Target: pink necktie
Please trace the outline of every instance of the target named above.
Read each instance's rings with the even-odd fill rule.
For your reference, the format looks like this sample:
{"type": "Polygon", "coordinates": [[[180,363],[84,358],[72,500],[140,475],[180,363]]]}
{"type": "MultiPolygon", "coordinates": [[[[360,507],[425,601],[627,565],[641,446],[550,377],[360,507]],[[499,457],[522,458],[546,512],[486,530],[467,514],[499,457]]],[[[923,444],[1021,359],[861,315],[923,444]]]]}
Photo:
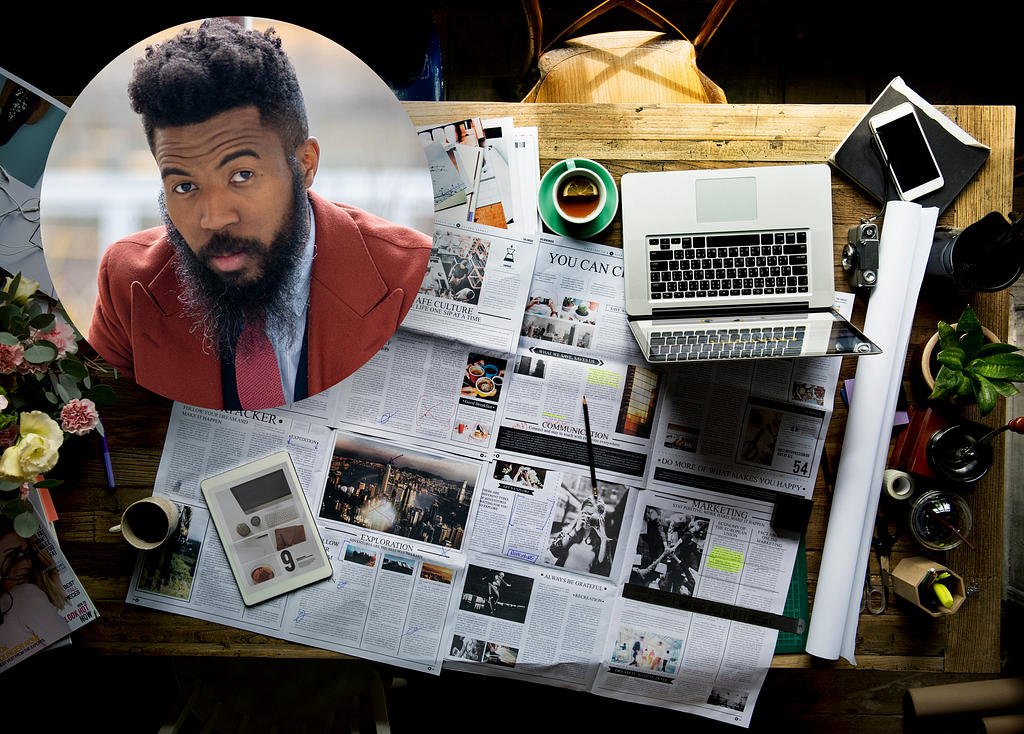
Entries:
{"type": "Polygon", "coordinates": [[[243,409],[261,409],[277,407],[285,404],[280,374],[276,358],[271,343],[265,332],[265,314],[261,311],[248,318],[239,339],[235,355],[235,365],[238,396],[243,409]]]}

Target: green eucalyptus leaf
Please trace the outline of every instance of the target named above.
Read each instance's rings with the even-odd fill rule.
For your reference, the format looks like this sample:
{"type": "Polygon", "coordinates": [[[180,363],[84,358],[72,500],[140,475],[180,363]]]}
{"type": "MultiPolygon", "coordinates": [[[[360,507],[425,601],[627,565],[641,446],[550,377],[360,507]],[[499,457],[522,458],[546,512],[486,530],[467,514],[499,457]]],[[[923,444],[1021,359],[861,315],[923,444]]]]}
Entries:
{"type": "Polygon", "coordinates": [[[65,482],[63,480],[55,479],[49,479],[33,483],[36,488],[54,488],[60,486],[65,482]]]}
{"type": "Polygon", "coordinates": [[[10,346],[14,346],[20,344],[20,340],[15,336],[9,332],[0,332],[0,344],[10,346]]]}
{"type": "Polygon", "coordinates": [[[115,402],[117,397],[113,389],[106,385],[101,384],[93,387],[84,394],[84,398],[90,399],[97,404],[111,404],[115,402]]]}
{"type": "Polygon", "coordinates": [[[4,480],[0,480],[0,492],[7,492],[12,491],[20,487],[19,483],[4,480]]]}
{"type": "Polygon", "coordinates": [[[69,397],[64,401],[66,402],[71,399],[80,399],[82,395],[76,379],[66,374],[61,374],[58,379],[60,385],[64,392],[69,397]]]}
{"type": "Polygon", "coordinates": [[[58,354],[58,348],[53,344],[45,340],[40,340],[25,349],[24,356],[25,360],[32,364],[43,364],[54,360],[58,354]]]}
{"type": "Polygon", "coordinates": [[[85,380],[89,378],[88,368],[76,357],[69,355],[61,359],[58,365],[66,374],[77,379],[85,380]]]}
{"type": "Polygon", "coordinates": [[[56,320],[52,313],[41,313],[34,316],[29,319],[29,325],[43,333],[47,333],[53,330],[56,324],[56,320]]]}
{"type": "Polygon", "coordinates": [[[27,512],[21,514],[14,518],[13,525],[15,532],[22,537],[28,538],[36,534],[39,528],[39,520],[32,514],[27,512]]]}

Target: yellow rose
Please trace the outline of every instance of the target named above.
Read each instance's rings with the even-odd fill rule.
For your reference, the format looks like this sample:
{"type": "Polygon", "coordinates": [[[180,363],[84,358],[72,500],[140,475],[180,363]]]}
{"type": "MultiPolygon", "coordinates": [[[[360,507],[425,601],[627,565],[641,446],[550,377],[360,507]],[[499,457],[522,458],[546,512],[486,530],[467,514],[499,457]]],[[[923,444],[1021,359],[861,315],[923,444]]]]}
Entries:
{"type": "MultiPolygon", "coordinates": [[[[13,298],[13,302],[19,304],[25,304],[32,295],[36,292],[39,287],[40,283],[30,278],[22,276],[13,298]]],[[[4,291],[8,291],[14,277],[6,279],[4,286],[4,291]]]]}
{"type": "Polygon", "coordinates": [[[46,473],[54,467],[58,459],[58,450],[63,441],[63,431],[53,419],[38,410],[20,415],[20,435],[17,444],[6,449],[0,459],[0,479],[12,482],[24,482],[33,480],[37,475],[46,473]]]}

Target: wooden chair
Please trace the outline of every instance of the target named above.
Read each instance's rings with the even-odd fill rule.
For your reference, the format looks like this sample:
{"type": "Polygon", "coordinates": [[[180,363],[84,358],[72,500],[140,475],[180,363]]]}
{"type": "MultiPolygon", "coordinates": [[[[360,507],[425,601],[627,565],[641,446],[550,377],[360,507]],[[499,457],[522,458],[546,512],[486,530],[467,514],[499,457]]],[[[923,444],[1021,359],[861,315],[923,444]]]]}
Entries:
{"type": "Polygon", "coordinates": [[[718,0],[692,43],[675,25],[638,0],[607,0],[584,15],[559,35],[540,53],[542,22],[538,0],[522,0],[528,27],[528,52],[516,86],[521,89],[534,82],[522,102],[587,103],[592,102],[656,103],[661,102],[726,103],[726,97],[722,89],[697,68],[696,61],[736,0],[718,0]],[[583,26],[611,9],[620,6],[655,24],[660,31],[620,31],[572,37],[583,26]]]}
{"type": "Polygon", "coordinates": [[[390,732],[383,681],[376,665],[363,660],[350,660],[194,657],[174,659],[173,664],[181,694],[167,715],[159,734],[176,734],[195,730],[196,722],[190,721],[190,712],[203,723],[199,734],[214,732],[243,734],[303,732],[390,732]]]}

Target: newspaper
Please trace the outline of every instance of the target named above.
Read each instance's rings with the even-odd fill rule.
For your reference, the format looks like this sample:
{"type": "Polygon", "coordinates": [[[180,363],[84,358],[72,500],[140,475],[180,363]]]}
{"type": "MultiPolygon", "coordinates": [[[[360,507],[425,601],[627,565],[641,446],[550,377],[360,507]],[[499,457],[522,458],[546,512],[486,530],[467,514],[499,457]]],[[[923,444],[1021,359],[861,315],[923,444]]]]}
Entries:
{"type": "MultiPolygon", "coordinates": [[[[652,458],[651,487],[692,487],[772,501],[778,492],[811,499],[832,411],[841,361],[838,357],[721,361],[698,365],[681,365],[666,380],[667,405],[660,414],[652,458]]],[[[853,294],[838,293],[834,308],[849,319],[853,306],[853,294]]]]}
{"type": "MultiPolygon", "coordinates": [[[[202,540],[180,595],[173,597],[145,582],[143,553],[128,601],[435,674],[445,667],[531,680],[685,711],[746,727],[774,650],[776,629],[763,621],[781,616],[800,536],[769,527],[773,505],[780,492],[810,499],[824,444],[841,358],[784,359],[654,367],[644,359],[627,324],[621,250],[541,232],[535,217],[536,132],[510,128],[508,121],[468,120],[421,130],[426,145],[442,142],[460,174],[470,169],[467,148],[485,152],[479,174],[462,180],[467,202],[438,210],[430,268],[403,328],[356,374],[322,394],[272,412],[227,413],[175,405],[154,491],[187,505],[202,540]],[[292,454],[334,570],[332,578],[255,607],[242,606],[199,493],[200,479],[283,448],[292,454]],[[505,220],[496,227],[469,213],[498,204],[505,220]],[[588,423],[596,466],[589,466],[588,423]]],[[[840,294],[837,307],[852,310],[852,297],[840,294]]]]}
{"type": "MultiPolygon", "coordinates": [[[[0,672],[50,647],[65,644],[70,634],[99,616],[98,611],[59,547],[48,523],[40,522],[37,532],[29,538],[22,538],[12,530],[4,532],[0,527],[0,563],[3,567],[3,577],[0,594],[0,672]]],[[[44,512],[35,489],[27,496],[36,517],[44,518],[44,512]]]]}

